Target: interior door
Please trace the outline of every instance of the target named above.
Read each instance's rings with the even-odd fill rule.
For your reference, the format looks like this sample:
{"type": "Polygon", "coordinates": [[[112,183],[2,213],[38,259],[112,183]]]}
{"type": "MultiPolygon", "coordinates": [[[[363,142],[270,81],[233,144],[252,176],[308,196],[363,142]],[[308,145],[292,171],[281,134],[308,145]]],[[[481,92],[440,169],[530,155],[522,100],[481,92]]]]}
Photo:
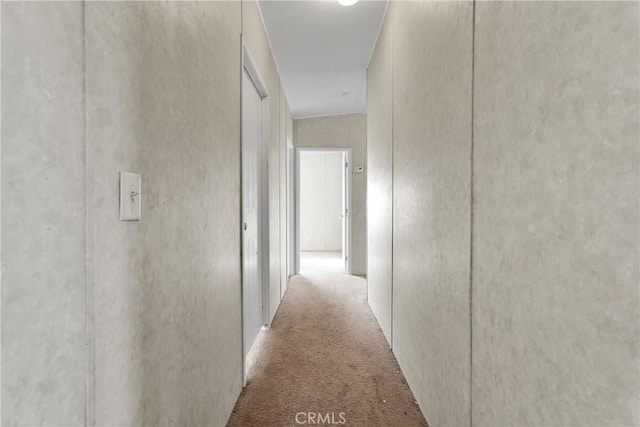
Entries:
{"type": "Polygon", "coordinates": [[[249,75],[243,69],[242,92],[242,235],[242,248],[243,252],[242,263],[243,278],[242,283],[243,331],[243,350],[244,362],[263,325],[263,301],[261,232],[262,228],[261,219],[261,168],[263,128],[263,119],[262,98],[249,75]]]}
{"type": "Polygon", "coordinates": [[[343,164],[342,173],[342,250],[342,257],[344,264],[344,268],[346,272],[349,272],[349,261],[348,257],[349,251],[349,241],[348,237],[349,229],[349,203],[348,184],[349,170],[348,157],[346,152],[343,152],[342,157],[343,164]]]}

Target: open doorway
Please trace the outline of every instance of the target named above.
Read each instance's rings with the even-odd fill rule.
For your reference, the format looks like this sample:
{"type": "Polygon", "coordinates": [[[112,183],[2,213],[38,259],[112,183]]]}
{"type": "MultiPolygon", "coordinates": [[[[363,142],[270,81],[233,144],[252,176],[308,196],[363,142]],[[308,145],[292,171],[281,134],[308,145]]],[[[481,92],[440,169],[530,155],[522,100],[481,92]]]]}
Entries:
{"type": "Polygon", "coordinates": [[[297,148],[296,198],[297,260],[298,272],[309,270],[325,270],[350,272],[351,224],[351,197],[350,148],[297,148]]]}

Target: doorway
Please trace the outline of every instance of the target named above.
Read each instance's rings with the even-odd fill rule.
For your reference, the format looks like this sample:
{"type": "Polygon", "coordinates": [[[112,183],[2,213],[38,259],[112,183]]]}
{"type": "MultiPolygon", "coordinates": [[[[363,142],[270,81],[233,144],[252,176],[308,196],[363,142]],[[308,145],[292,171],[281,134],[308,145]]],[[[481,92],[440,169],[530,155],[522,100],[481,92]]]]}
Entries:
{"type": "Polygon", "coordinates": [[[286,166],[286,171],[287,177],[286,181],[287,193],[286,202],[287,206],[286,217],[286,228],[287,238],[286,247],[287,279],[296,274],[296,260],[295,249],[296,245],[295,238],[295,223],[294,219],[296,215],[295,212],[295,184],[294,149],[290,140],[288,140],[286,166]]]}
{"type": "Polygon", "coordinates": [[[332,148],[298,148],[296,155],[296,257],[297,273],[312,269],[351,272],[351,184],[350,161],[351,153],[349,148],[332,148]]]}
{"type": "Polygon", "coordinates": [[[268,152],[267,148],[268,134],[268,92],[246,47],[243,45],[242,72],[242,102],[241,106],[242,122],[242,145],[241,149],[242,187],[242,305],[243,384],[246,384],[247,358],[262,328],[269,324],[269,288],[268,261],[269,257],[268,224],[268,152]]]}

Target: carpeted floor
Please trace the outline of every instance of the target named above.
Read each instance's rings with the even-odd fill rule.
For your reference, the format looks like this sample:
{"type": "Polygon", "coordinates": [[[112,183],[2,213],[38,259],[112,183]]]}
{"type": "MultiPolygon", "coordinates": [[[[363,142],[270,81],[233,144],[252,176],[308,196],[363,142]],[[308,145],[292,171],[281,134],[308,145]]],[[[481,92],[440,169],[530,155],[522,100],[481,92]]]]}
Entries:
{"type": "Polygon", "coordinates": [[[228,423],[229,426],[281,426],[314,425],[379,426],[427,426],[426,422],[366,301],[366,284],[363,279],[338,272],[327,272],[311,269],[291,279],[286,293],[270,329],[263,331],[252,351],[252,364],[247,375],[247,385],[238,400],[228,423]]]}
{"type": "Polygon", "coordinates": [[[345,264],[341,252],[331,251],[300,251],[300,257],[301,269],[303,274],[309,273],[309,270],[320,270],[328,272],[345,272],[345,264]]]}

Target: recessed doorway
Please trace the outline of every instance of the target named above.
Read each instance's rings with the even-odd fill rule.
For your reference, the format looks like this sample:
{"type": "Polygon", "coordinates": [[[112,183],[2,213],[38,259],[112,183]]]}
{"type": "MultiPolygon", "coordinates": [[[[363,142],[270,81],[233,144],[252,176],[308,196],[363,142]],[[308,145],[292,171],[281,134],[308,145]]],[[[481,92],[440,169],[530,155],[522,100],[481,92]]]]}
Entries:
{"type": "Polygon", "coordinates": [[[298,273],[310,270],[339,271],[350,272],[351,248],[351,197],[350,148],[298,148],[296,159],[296,199],[297,261],[298,273]]]}

